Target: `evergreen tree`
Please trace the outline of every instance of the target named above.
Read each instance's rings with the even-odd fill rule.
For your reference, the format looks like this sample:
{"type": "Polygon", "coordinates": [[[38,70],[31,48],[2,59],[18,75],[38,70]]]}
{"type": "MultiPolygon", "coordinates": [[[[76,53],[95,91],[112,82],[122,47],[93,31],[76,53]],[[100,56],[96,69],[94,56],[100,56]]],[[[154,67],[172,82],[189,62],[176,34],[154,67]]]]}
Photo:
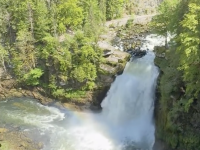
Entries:
{"type": "Polygon", "coordinates": [[[123,11],[123,6],[125,1],[123,0],[106,0],[106,19],[109,20],[120,17],[122,15],[123,11]]]}
{"type": "Polygon", "coordinates": [[[61,31],[62,33],[63,27],[64,25],[67,29],[72,28],[72,29],[77,27],[82,24],[83,16],[83,11],[81,7],[79,6],[78,5],[78,0],[67,0],[69,1],[62,0],[62,2],[61,0],[57,6],[57,10],[58,14],[57,14],[59,25],[61,31]]]}
{"type": "Polygon", "coordinates": [[[168,45],[167,39],[168,37],[168,32],[172,34],[173,34],[172,26],[173,22],[172,22],[174,15],[175,14],[171,13],[176,11],[176,7],[178,3],[179,0],[164,0],[160,5],[158,8],[158,15],[157,15],[154,17],[152,23],[151,21],[151,26],[154,32],[165,37],[165,46],[168,47],[167,45],[168,45]]]}
{"type": "Polygon", "coordinates": [[[67,98],[75,95],[71,93],[76,92],[83,96],[84,91],[89,90],[95,87],[95,82],[99,65],[102,57],[101,52],[96,43],[100,34],[100,32],[106,19],[119,17],[122,13],[124,2],[123,0],[114,1],[112,0],[45,0],[0,0],[0,57],[1,65],[5,71],[8,69],[13,75],[13,77],[17,79],[18,83],[29,86],[39,86],[44,87],[47,92],[57,97],[61,96],[67,98]]]}
{"type": "Polygon", "coordinates": [[[200,51],[199,53],[200,47],[200,15],[199,17],[200,11],[200,2],[198,1],[191,1],[189,4],[189,8],[188,12],[184,15],[184,19],[180,22],[180,26],[182,27],[182,31],[177,37],[177,41],[180,45],[178,48],[178,52],[180,56],[180,69],[183,70],[183,78],[186,84],[186,91],[188,96],[189,94],[192,98],[194,95],[195,99],[198,95],[200,91],[200,73],[199,69],[200,61],[200,51]]]}
{"type": "MultiPolygon", "coordinates": [[[[163,67],[161,67],[163,72],[160,83],[161,97],[159,101],[160,106],[161,110],[158,115],[159,117],[158,129],[158,133],[159,137],[165,141],[173,148],[177,149],[194,150],[199,149],[200,131],[198,124],[200,123],[198,119],[200,114],[199,108],[200,104],[200,83],[200,73],[199,69],[200,63],[200,17],[199,18],[200,10],[200,0],[185,0],[183,1],[179,1],[175,8],[173,12],[171,10],[171,17],[169,21],[169,29],[175,36],[172,40],[173,43],[165,53],[167,59],[163,59],[161,63],[166,65],[163,67]]],[[[164,25],[165,20],[161,20],[158,24],[163,22],[164,25]]]]}

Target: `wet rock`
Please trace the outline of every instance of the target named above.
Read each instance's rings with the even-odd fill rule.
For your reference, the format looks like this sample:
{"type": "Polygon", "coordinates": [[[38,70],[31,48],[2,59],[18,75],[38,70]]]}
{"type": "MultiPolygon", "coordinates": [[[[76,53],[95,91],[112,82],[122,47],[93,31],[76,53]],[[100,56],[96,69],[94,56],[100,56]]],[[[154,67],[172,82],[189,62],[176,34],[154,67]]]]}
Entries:
{"type": "Polygon", "coordinates": [[[133,56],[140,58],[146,55],[147,51],[145,50],[138,50],[133,52],[133,56]]]}
{"type": "Polygon", "coordinates": [[[140,50],[140,48],[136,49],[128,49],[127,52],[130,53],[133,57],[137,57],[140,58],[146,55],[147,53],[147,51],[145,50],[140,50]]]}
{"type": "Polygon", "coordinates": [[[99,41],[97,44],[99,48],[103,50],[103,57],[105,55],[106,57],[107,53],[112,53],[115,49],[116,48],[109,43],[111,42],[105,41],[99,41]],[[104,53],[104,51],[105,51],[105,52],[104,53]]]}
{"type": "Polygon", "coordinates": [[[103,57],[106,57],[111,55],[112,53],[113,55],[113,51],[111,50],[107,50],[107,49],[103,51],[103,57]]]}
{"type": "Polygon", "coordinates": [[[113,77],[112,76],[104,75],[100,75],[100,80],[104,83],[109,83],[109,84],[113,82],[113,77]]]}
{"type": "Polygon", "coordinates": [[[90,107],[90,111],[91,110],[95,112],[101,111],[99,110],[102,109],[97,106],[98,105],[94,106],[96,105],[91,105],[90,107]]]}
{"type": "Polygon", "coordinates": [[[155,144],[154,142],[153,150],[173,150],[169,148],[163,141],[156,139],[155,144]]]}
{"type": "Polygon", "coordinates": [[[62,106],[70,110],[77,111],[81,111],[81,108],[77,105],[73,103],[62,103],[62,106]]]}
{"type": "Polygon", "coordinates": [[[154,50],[156,57],[161,58],[165,58],[166,57],[166,53],[167,51],[165,47],[163,46],[156,46],[155,45],[154,50]]]}
{"type": "MultiPolygon", "coordinates": [[[[126,63],[129,59],[130,58],[130,54],[126,53],[128,52],[124,52],[117,50],[115,50],[110,56],[105,58],[105,63],[101,64],[100,67],[104,73],[104,75],[106,75],[110,77],[112,77],[112,76],[117,74],[117,72],[119,72],[123,71],[124,68],[126,63]]],[[[101,74],[99,76],[101,81],[101,74]]]]}

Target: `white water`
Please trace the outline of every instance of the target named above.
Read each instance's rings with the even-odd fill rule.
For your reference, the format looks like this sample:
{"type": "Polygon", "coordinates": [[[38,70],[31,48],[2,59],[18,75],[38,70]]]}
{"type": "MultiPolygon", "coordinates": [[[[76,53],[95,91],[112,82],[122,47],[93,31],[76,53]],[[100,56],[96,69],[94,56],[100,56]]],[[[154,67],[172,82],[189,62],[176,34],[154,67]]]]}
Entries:
{"type": "MultiPolygon", "coordinates": [[[[139,59],[136,59],[127,63],[124,73],[116,78],[109,91],[106,98],[102,101],[102,112],[98,114],[94,114],[89,112],[83,112],[83,113],[66,110],[62,112],[56,108],[43,106],[34,101],[26,100],[28,101],[19,100],[4,102],[0,102],[0,124],[14,124],[20,126],[23,131],[34,133],[32,137],[45,143],[43,149],[44,150],[134,150],[138,149],[147,150],[151,150],[153,146],[155,138],[154,137],[154,133],[155,129],[153,121],[154,99],[155,88],[158,71],[153,62],[155,56],[153,52],[149,51],[146,56],[139,59]]],[[[159,39],[148,36],[143,48],[147,48],[151,50],[155,43],[157,45],[161,43],[156,43],[159,39]]]]}

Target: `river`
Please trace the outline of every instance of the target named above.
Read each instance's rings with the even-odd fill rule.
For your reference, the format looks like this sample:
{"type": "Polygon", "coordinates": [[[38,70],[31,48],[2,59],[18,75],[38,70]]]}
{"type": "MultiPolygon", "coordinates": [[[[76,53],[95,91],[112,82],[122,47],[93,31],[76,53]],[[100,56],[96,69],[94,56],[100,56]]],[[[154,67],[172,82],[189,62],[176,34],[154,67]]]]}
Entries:
{"type": "Polygon", "coordinates": [[[24,98],[5,101],[0,101],[0,126],[7,126],[5,127],[15,126],[19,128],[19,130],[29,133],[30,137],[35,140],[44,143],[43,150],[152,150],[155,139],[154,132],[155,134],[155,129],[153,116],[155,95],[156,80],[159,73],[157,68],[154,63],[155,54],[152,52],[154,45],[159,45],[165,41],[150,34],[145,39],[142,49],[149,49],[148,53],[142,58],[133,59],[128,62],[122,75],[117,76],[101,105],[103,109],[101,113],[85,112],[78,112],[71,110],[63,109],[59,109],[53,106],[44,106],[37,102],[36,100],[24,98]]]}

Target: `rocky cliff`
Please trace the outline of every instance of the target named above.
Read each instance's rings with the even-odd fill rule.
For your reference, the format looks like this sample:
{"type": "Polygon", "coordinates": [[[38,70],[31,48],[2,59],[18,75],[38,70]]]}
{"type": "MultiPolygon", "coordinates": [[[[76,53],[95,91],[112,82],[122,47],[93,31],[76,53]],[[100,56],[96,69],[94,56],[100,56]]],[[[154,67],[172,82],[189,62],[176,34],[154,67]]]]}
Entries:
{"type": "Polygon", "coordinates": [[[135,0],[134,2],[134,6],[136,7],[134,11],[135,14],[137,15],[152,14],[156,13],[156,9],[158,6],[163,0],[135,0]]]}
{"type": "Polygon", "coordinates": [[[186,94],[185,85],[182,78],[182,72],[176,68],[178,68],[178,64],[179,58],[173,49],[167,50],[163,47],[156,47],[155,50],[156,56],[155,63],[160,69],[160,76],[158,81],[157,94],[157,98],[155,110],[156,126],[156,135],[158,139],[160,139],[166,143],[172,148],[178,150],[200,150],[199,140],[200,142],[200,119],[199,121],[200,113],[200,97],[190,103],[188,94],[186,94]]]}

